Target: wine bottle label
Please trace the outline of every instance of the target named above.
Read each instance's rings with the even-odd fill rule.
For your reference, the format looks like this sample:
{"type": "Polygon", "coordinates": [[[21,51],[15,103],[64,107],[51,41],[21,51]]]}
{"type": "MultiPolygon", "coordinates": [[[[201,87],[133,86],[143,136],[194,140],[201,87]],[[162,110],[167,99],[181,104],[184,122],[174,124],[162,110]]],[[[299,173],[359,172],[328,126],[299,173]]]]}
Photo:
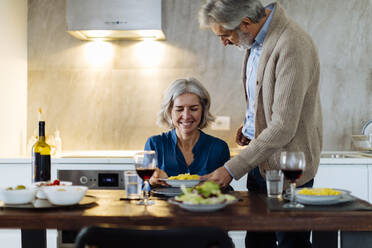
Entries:
{"type": "Polygon", "coordinates": [[[35,153],[34,174],[35,172],[35,182],[42,181],[49,181],[51,178],[51,160],[50,155],[42,155],[39,153],[35,153]]]}

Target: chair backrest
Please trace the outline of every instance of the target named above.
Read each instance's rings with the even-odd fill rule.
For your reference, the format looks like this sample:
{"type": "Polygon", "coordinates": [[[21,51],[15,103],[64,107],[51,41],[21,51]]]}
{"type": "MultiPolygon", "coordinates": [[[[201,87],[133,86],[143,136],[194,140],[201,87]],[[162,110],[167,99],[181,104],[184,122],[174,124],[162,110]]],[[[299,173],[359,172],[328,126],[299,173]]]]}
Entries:
{"type": "Polygon", "coordinates": [[[194,227],[180,228],[161,230],[139,230],[115,228],[91,227],[84,227],[79,233],[76,239],[75,246],[77,248],[85,248],[86,245],[100,247],[98,248],[132,247],[139,248],[144,247],[148,248],[159,247],[163,248],[167,247],[182,248],[233,248],[234,246],[231,239],[226,232],[218,228],[212,227],[194,227]]]}

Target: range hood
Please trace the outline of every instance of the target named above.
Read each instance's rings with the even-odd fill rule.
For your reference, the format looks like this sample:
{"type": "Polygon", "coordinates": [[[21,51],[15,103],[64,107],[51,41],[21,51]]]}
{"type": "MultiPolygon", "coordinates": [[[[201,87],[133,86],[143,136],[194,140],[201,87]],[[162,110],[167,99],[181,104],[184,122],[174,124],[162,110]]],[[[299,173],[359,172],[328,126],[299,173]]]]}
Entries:
{"type": "Polygon", "coordinates": [[[162,28],[161,13],[161,0],[66,0],[66,13],[67,31],[76,38],[83,40],[95,40],[99,39],[110,40],[137,40],[148,39],[164,40],[165,38],[162,28]]]}

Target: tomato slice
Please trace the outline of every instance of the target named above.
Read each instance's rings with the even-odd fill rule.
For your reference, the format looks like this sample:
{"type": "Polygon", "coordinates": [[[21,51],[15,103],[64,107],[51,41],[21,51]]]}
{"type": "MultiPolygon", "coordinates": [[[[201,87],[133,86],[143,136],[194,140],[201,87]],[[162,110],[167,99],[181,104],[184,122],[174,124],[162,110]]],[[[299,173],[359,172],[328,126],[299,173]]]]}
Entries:
{"type": "Polygon", "coordinates": [[[57,179],[53,181],[52,185],[60,185],[60,180],[57,179]]]}

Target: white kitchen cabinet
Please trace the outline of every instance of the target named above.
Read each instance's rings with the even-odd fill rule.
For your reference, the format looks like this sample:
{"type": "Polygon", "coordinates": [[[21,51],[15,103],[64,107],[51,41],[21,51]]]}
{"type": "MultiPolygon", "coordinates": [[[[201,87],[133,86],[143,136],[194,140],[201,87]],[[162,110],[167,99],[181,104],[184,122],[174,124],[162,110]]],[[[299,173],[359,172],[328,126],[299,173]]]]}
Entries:
{"type": "Polygon", "coordinates": [[[30,163],[8,164],[6,165],[0,164],[0,188],[2,188],[10,186],[15,186],[20,184],[23,185],[30,185],[31,183],[31,161],[30,163]]]}
{"type": "Polygon", "coordinates": [[[20,248],[21,246],[21,230],[19,229],[1,229],[0,232],[0,241],[1,247],[12,248],[20,248]]]}
{"type": "Polygon", "coordinates": [[[314,187],[329,187],[334,188],[345,189],[351,191],[352,195],[356,196],[364,200],[369,200],[369,194],[368,190],[369,186],[369,182],[372,183],[369,179],[368,170],[368,165],[348,164],[320,164],[317,174],[314,181],[314,187]]]}
{"type": "MultiPolygon", "coordinates": [[[[20,163],[12,163],[0,164],[0,188],[3,188],[11,186],[22,185],[31,185],[31,160],[27,161],[21,160],[23,161],[16,161],[20,163]]],[[[1,247],[12,248],[17,248],[21,247],[21,229],[0,229],[0,241],[1,247]]],[[[51,240],[52,236],[48,236],[48,244],[50,243],[50,246],[48,245],[48,248],[55,248],[57,245],[53,245],[53,240],[51,240]]]]}
{"type": "MultiPolygon", "coordinates": [[[[0,247],[9,248],[20,248],[22,244],[21,239],[21,230],[19,229],[1,229],[0,232],[0,247]]],[[[47,248],[57,248],[57,232],[56,230],[48,229],[47,232],[47,248]]]]}
{"type": "MultiPolygon", "coordinates": [[[[24,185],[31,182],[31,164],[26,164],[18,163],[16,164],[10,163],[5,165],[1,164],[0,167],[0,188],[3,188],[20,184],[24,185]]],[[[1,247],[13,248],[17,248],[21,247],[21,235],[20,237],[21,229],[0,229],[0,241],[1,247]]]]}
{"type": "Polygon", "coordinates": [[[372,164],[371,164],[369,165],[368,166],[368,170],[369,180],[368,178],[369,185],[368,189],[369,195],[369,202],[372,203],[372,164]]]}

